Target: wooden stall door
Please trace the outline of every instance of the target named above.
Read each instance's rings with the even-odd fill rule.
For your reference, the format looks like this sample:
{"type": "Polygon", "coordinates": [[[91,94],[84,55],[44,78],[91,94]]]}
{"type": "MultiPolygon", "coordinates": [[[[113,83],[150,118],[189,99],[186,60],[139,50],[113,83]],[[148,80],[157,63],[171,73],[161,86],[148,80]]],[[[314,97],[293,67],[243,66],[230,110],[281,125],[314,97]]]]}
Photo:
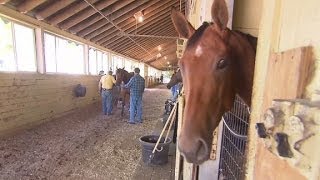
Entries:
{"type": "MultiPolygon", "coordinates": [[[[273,99],[292,99],[301,98],[309,75],[312,53],[311,48],[303,47],[271,55],[268,64],[268,71],[264,93],[263,109],[265,110],[270,107],[273,99]]],[[[267,150],[261,140],[258,140],[255,161],[254,179],[265,180],[284,180],[288,179],[297,180],[305,180],[306,178],[298,172],[298,170],[291,167],[286,162],[267,150]]]]}

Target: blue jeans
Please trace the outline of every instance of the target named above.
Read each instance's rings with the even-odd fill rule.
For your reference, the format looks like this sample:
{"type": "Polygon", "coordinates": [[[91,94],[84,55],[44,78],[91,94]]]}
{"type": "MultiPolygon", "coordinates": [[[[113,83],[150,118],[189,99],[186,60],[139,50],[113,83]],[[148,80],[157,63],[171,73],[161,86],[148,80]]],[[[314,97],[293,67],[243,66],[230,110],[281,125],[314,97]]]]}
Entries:
{"type": "Polygon", "coordinates": [[[130,95],[130,117],[129,122],[135,122],[135,116],[137,121],[138,122],[142,122],[142,96],[134,96],[130,95]]]}
{"type": "Polygon", "coordinates": [[[179,93],[178,92],[178,87],[179,87],[177,83],[176,85],[175,85],[171,88],[172,96],[172,100],[174,100],[174,102],[177,98],[179,93]]]}
{"type": "Polygon", "coordinates": [[[106,114],[111,114],[112,110],[112,91],[110,90],[102,90],[101,97],[102,95],[102,108],[103,112],[106,116],[106,114]]]}

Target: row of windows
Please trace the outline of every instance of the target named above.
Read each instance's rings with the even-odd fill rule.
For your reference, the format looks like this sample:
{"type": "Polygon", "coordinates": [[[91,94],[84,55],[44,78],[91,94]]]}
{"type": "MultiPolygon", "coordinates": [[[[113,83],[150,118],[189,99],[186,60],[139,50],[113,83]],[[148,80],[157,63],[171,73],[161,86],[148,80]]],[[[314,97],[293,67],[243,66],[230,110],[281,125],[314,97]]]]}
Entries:
{"type": "MultiPolygon", "coordinates": [[[[144,64],[133,61],[117,55],[101,51],[94,48],[89,49],[88,67],[85,66],[85,57],[84,45],[44,32],[44,51],[46,72],[49,73],[85,74],[87,72],[92,75],[97,75],[102,69],[105,73],[109,70],[115,71],[118,68],[124,68],[128,71],[133,71],[134,67],[139,67],[141,70],[141,74],[144,75],[144,64]]],[[[0,17],[0,71],[29,71],[34,72],[37,70],[36,63],[35,32],[33,28],[24,26],[0,17]]]]}

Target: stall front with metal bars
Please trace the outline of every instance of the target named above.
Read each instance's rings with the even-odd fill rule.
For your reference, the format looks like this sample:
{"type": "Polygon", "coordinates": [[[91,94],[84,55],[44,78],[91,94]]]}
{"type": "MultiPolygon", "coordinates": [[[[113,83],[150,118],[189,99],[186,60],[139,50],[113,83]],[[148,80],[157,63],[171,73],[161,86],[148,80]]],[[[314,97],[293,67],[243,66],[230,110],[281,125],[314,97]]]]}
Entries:
{"type": "Polygon", "coordinates": [[[219,169],[219,179],[232,180],[240,180],[244,179],[245,171],[245,167],[246,157],[245,152],[247,141],[248,127],[249,123],[250,111],[249,107],[244,103],[242,99],[237,96],[234,103],[233,108],[228,112],[224,114],[223,119],[223,128],[222,137],[220,158],[219,169]]]}

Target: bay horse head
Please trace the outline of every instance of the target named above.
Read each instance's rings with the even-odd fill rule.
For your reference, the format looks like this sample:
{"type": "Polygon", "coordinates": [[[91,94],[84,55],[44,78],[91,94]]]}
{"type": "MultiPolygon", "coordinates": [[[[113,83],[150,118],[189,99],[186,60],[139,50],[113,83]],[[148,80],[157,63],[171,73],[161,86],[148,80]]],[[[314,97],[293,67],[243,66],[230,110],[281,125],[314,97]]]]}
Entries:
{"type": "Polygon", "coordinates": [[[183,37],[188,39],[187,45],[184,54],[179,62],[185,93],[185,108],[183,114],[183,121],[178,144],[179,150],[188,162],[199,164],[209,159],[212,143],[214,129],[218,126],[223,114],[227,111],[231,109],[236,95],[237,94],[250,106],[251,99],[255,54],[256,39],[250,36],[239,32],[233,31],[227,28],[228,16],[228,12],[226,4],[224,0],[215,0],[211,8],[211,12],[213,23],[205,23],[196,30],[192,26],[187,20],[184,15],[172,8],[171,17],[176,30],[183,37]]]}
{"type": "Polygon", "coordinates": [[[131,73],[130,73],[123,68],[120,68],[116,70],[116,85],[119,86],[123,81],[126,84],[134,74],[133,72],[131,73]]]}
{"type": "Polygon", "coordinates": [[[182,78],[180,68],[177,72],[172,75],[170,80],[168,84],[167,83],[167,88],[169,89],[175,85],[180,82],[182,82],[182,78]]]}

